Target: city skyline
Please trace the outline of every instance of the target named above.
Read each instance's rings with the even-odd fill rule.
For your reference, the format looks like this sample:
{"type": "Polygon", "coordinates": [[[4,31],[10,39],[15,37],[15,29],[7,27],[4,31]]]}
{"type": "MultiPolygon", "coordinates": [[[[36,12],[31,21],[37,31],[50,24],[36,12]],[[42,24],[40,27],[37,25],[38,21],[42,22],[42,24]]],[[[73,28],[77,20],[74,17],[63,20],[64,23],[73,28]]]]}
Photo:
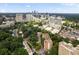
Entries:
{"type": "Polygon", "coordinates": [[[10,12],[13,13],[18,12],[16,13],[20,12],[24,12],[23,13],[27,12],[31,12],[35,10],[39,12],[43,12],[54,13],[79,13],[79,4],[78,3],[74,4],[76,3],[0,3],[0,12],[3,13],[7,12],[10,13],[10,12]]]}

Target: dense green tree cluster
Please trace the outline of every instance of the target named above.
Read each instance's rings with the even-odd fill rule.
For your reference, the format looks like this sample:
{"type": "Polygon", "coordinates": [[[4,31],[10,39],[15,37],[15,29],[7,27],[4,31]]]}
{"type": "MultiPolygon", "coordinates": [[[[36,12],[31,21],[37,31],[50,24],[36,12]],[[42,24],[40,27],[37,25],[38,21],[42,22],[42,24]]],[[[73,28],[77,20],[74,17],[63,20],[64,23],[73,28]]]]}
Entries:
{"type": "Polygon", "coordinates": [[[72,28],[79,29],[79,24],[75,24],[77,25],[71,25],[72,28]]]}
{"type": "Polygon", "coordinates": [[[58,55],[58,43],[54,43],[54,44],[50,50],[49,50],[47,54],[50,55],[58,55]]]}
{"type": "Polygon", "coordinates": [[[79,23],[75,22],[76,21],[71,21],[66,19],[65,21],[67,22],[63,23],[63,25],[69,27],[77,29],[79,29],[79,23]]]}
{"type": "Polygon", "coordinates": [[[40,44],[36,42],[38,42],[37,32],[41,31],[40,30],[39,28],[33,27],[32,28],[29,36],[30,38],[29,39],[31,43],[36,50],[39,50],[40,48],[40,44]]]}
{"type": "Polygon", "coordinates": [[[26,26],[22,26],[22,29],[21,30],[23,31],[24,37],[25,38],[29,37],[29,40],[28,40],[35,49],[38,50],[42,47],[41,46],[38,42],[37,32],[41,32],[41,29],[37,27],[33,27],[33,24],[37,24],[34,22],[29,22],[25,24],[27,25],[26,26]]]}
{"type": "Polygon", "coordinates": [[[28,55],[28,52],[23,48],[17,48],[14,52],[15,55],[28,55]]]}
{"type": "Polygon", "coordinates": [[[37,50],[39,50],[41,47],[40,43],[38,43],[38,41],[37,32],[41,32],[41,29],[37,27],[32,26],[35,24],[41,24],[33,21],[26,23],[26,26],[22,26],[22,30],[24,35],[24,39],[25,38],[29,37],[29,40],[27,40],[31,43],[32,47],[36,49],[37,50]]]}
{"type": "Polygon", "coordinates": [[[71,21],[78,22],[79,22],[79,16],[75,16],[77,15],[73,16],[66,17],[66,19],[71,21]]]}
{"type": "Polygon", "coordinates": [[[12,37],[11,34],[4,31],[0,31],[0,54],[3,55],[9,55],[7,54],[12,55],[13,54],[17,55],[24,54],[28,54],[27,51],[22,47],[24,47],[23,44],[23,39],[20,37],[16,38],[18,37],[12,37]]]}

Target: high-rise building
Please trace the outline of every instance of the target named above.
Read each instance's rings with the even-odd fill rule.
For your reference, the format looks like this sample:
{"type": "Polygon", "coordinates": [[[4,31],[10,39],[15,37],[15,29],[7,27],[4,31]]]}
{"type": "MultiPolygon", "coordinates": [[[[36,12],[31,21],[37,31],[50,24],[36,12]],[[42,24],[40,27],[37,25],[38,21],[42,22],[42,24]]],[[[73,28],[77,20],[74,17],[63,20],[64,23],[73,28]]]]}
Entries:
{"type": "Polygon", "coordinates": [[[26,14],[26,20],[29,21],[33,21],[38,22],[42,20],[36,17],[31,14],[26,14]]]}
{"type": "Polygon", "coordinates": [[[44,40],[45,38],[44,43],[44,50],[47,51],[52,47],[53,43],[49,35],[50,34],[44,33],[43,36],[44,40]]]}
{"type": "Polygon", "coordinates": [[[16,19],[15,17],[16,22],[22,22],[23,20],[23,14],[16,14],[16,19]]]}
{"type": "Polygon", "coordinates": [[[59,48],[58,52],[59,50],[58,54],[61,55],[79,55],[79,45],[76,46],[78,47],[73,47],[73,45],[71,43],[61,42],[59,44],[59,48]]]}
{"type": "Polygon", "coordinates": [[[32,14],[26,14],[26,20],[29,21],[33,20],[33,18],[32,14]]]}
{"type": "Polygon", "coordinates": [[[52,16],[48,18],[50,27],[56,28],[57,29],[61,29],[62,22],[62,18],[60,16],[56,17],[57,16],[52,16]]]}

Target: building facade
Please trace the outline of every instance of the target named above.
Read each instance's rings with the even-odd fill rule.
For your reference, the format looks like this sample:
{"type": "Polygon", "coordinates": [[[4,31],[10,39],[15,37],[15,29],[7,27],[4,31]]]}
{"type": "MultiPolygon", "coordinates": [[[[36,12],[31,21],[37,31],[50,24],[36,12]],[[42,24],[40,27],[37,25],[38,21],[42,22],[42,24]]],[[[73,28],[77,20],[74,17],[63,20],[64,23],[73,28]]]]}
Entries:
{"type": "Polygon", "coordinates": [[[51,49],[51,48],[53,44],[53,43],[49,35],[50,34],[45,33],[43,34],[44,42],[44,50],[47,51],[50,49],[51,49]]]}
{"type": "Polygon", "coordinates": [[[59,44],[59,48],[58,52],[59,50],[58,54],[61,55],[79,55],[79,44],[77,47],[73,47],[71,43],[61,42],[59,44]]]}
{"type": "Polygon", "coordinates": [[[16,16],[15,21],[18,22],[22,22],[23,20],[23,14],[16,14],[16,16]]]}

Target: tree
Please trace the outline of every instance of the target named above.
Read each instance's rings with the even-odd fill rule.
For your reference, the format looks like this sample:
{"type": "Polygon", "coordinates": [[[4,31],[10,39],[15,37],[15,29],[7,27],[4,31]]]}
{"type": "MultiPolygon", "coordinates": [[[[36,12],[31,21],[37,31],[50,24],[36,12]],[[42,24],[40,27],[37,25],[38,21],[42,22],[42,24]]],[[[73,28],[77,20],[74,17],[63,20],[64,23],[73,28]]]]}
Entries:
{"type": "Polygon", "coordinates": [[[6,40],[4,40],[0,42],[0,47],[3,48],[7,48],[7,50],[10,46],[10,42],[6,40]]]}
{"type": "Polygon", "coordinates": [[[28,52],[23,48],[17,48],[14,52],[15,55],[28,55],[28,52]]]}
{"type": "Polygon", "coordinates": [[[42,26],[42,22],[37,23],[40,25],[38,26],[42,26]]]}
{"type": "Polygon", "coordinates": [[[37,43],[36,42],[36,47],[35,48],[37,51],[41,49],[41,44],[37,43]]]}
{"type": "MultiPolygon", "coordinates": [[[[11,27],[11,28],[4,29],[0,29],[0,54],[2,55],[6,55],[11,54],[9,55],[14,54],[18,54],[23,55],[21,54],[27,55],[28,54],[26,50],[24,49],[23,42],[23,38],[21,37],[13,37],[11,32],[9,31],[15,29],[11,27]]],[[[19,26],[19,29],[21,24],[17,24],[17,29],[19,26]]],[[[27,30],[27,29],[28,28],[24,29],[27,30]]],[[[28,31],[29,31],[29,30],[28,29],[28,31]]]]}
{"type": "Polygon", "coordinates": [[[3,48],[1,49],[0,50],[0,55],[7,55],[12,53],[6,48],[3,48]]]}
{"type": "Polygon", "coordinates": [[[71,42],[74,47],[76,47],[79,43],[79,41],[78,40],[74,40],[71,42]]]}
{"type": "Polygon", "coordinates": [[[52,47],[48,54],[49,55],[57,55],[58,53],[57,49],[53,47],[53,49],[52,47]]]}
{"type": "Polygon", "coordinates": [[[60,44],[56,42],[53,46],[52,44],[52,47],[48,52],[49,55],[58,55],[58,44],[60,44]]]}
{"type": "Polygon", "coordinates": [[[10,34],[2,31],[0,31],[0,41],[4,40],[12,35],[10,35],[10,34]]]}
{"type": "Polygon", "coordinates": [[[16,48],[23,47],[23,43],[21,42],[23,42],[22,38],[18,37],[20,38],[12,37],[8,37],[6,40],[6,44],[5,45],[10,51],[14,51],[16,48]]]}
{"type": "Polygon", "coordinates": [[[69,43],[69,39],[67,38],[63,38],[63,42],[64,41],[67,43],[69,43]]]}

